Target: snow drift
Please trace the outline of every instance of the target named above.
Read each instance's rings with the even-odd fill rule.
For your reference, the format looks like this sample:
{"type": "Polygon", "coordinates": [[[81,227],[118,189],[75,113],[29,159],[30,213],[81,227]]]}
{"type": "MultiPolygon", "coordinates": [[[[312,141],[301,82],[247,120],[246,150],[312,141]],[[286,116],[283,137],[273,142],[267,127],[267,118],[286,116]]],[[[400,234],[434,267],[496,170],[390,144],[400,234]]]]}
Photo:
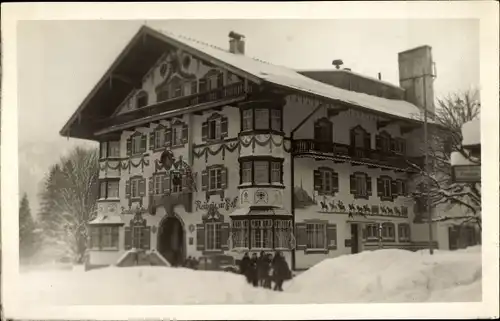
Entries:
{"type": "Polygon", "coordinates": [[[280,293],[249,286],[242,276],[223,272],[195,271],[183,268],[155,267],[146,266],[121,268],[113,267],[85,272],[78,269],[71,271],[32,271],[21,273],[19,297],[24,305],[76,305],[80,304],[101,305],[139,304],[143,305],[198,304],[253,304],[322,303],[407,302],[462,302],[481,301],[481,247],[476,247],[453,252],[438,251],[431,257],[426,251],[414,252],[399,250],[384,250],[372,251],[325,260],[284,285],[285,292],[280,293]]]}

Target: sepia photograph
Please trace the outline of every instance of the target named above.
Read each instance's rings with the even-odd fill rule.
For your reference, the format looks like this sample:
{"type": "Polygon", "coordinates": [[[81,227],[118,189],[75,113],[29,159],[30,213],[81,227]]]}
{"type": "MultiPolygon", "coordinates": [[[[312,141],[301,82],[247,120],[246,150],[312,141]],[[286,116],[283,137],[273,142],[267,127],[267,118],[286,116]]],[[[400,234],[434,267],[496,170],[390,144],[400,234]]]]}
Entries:
{"type": "MultiPolygon", "coordinates": [[[[471,18],[385,19],[226,19],[53,19],[17,21],[16,33],[17,93],[18,202],[17,206],[18,228],[8,227],[18,237],[18,272],[16,296],[19,307],[54,306],[273,305],[367,303],[481,303],[484,298],[483,214],[481,123],[488,109],[498,109],[498,99],[486,107],[480,74],[481,50],[480,20],[471,18]]],[[[2,297],[8,294],[2,274],[2,297]]]]}

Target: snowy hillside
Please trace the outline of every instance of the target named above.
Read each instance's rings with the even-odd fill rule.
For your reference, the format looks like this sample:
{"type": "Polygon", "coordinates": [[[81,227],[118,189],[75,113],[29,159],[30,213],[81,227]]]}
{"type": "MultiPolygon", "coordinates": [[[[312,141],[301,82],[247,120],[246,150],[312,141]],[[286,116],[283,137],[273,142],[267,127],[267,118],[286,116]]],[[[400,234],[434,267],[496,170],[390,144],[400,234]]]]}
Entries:
{"type": "Polygon", "coordinates": [[[141,304],[145,305],[162,304],[239,304],[258,303],[262,304],[285,303],[412,302],[448,302],[481,301],[481,247],[475,247],[465,250],[450,252],[438,250],[434,256],[430,256],[427,251],[413,252],[398,250],[383,250],[343,256],[335,259],[326,260],[307,271],[302,273],[284,285],[285,292],[280,293],[249,286],[242,276],[229,273],[219,272],[194,271],[182,268],[150,267],[140,267],[124,268],[113,267],[85,272],[78,270],[48,269],[21,273],[19,288],[22,305],[76,305],[80,304],[101,305],[141,304]]]}

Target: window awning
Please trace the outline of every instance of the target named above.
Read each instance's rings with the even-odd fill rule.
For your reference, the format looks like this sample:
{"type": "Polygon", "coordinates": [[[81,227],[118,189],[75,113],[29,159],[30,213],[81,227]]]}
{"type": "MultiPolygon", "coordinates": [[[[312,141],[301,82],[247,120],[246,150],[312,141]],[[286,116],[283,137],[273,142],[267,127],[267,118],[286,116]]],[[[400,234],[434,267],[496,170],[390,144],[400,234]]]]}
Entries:
{"type": "Polygon", "coordinates": [[[116,224],[114,225],[124,224],[124,222],[121,217],[121,216],[114,214],[100,214],[93,220],[88,223],[90,225],[111,225],[116,224]]]}

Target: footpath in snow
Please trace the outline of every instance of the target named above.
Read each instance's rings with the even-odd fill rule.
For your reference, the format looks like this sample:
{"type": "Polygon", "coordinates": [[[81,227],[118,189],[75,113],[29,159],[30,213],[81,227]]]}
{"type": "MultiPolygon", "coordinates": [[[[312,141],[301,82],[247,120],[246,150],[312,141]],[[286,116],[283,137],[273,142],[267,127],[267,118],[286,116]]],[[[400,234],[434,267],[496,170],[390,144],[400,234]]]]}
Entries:
{"type": "Polygon", "coordinates": [[[151,267],[133,267],[125,268],[113,267],[85,272],[81,270],[29,270],[20,274],[20,297],[25,305],[123,305],[128,304],[153,305],[198,304],[278,304],[311,303],[420,302],[466,302],[481,301],[481,247],[475,247],[454,252],[438,251],[431,257],[427,251],[412,252],[401,250],[387,250],[369,251],[354,255],[348,255],[326,260],[299,275],[284,285],[284,292],[280,293],[253,287],[247,284],[242,276],[223,272],[197,271],[181,268],[151,267]]]}

